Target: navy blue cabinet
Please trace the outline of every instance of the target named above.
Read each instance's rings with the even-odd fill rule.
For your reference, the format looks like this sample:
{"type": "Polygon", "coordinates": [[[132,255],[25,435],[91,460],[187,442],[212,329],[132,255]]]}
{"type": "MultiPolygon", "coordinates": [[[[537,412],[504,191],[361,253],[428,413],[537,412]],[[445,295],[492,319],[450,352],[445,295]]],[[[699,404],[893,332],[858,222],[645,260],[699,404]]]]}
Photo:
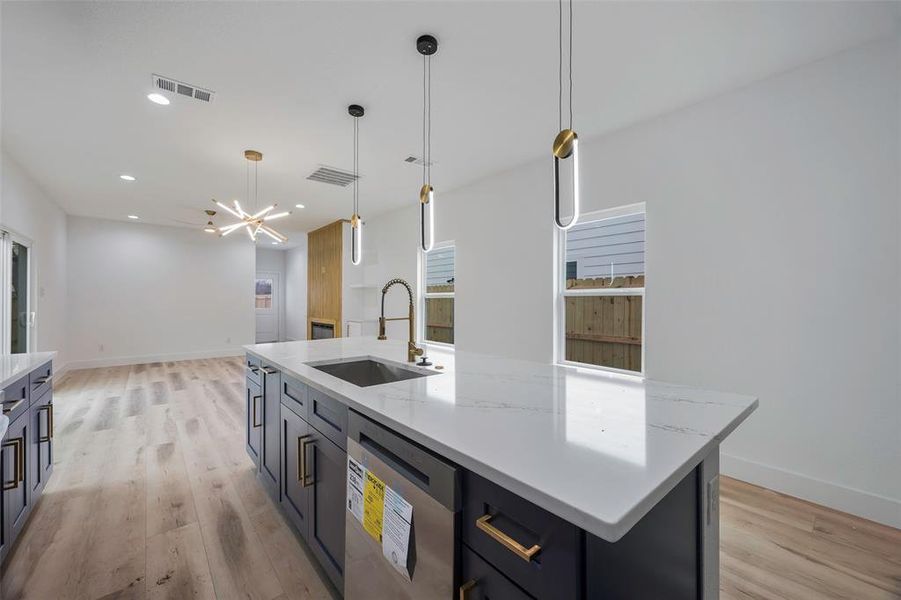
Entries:
{"type": "Polygon", "coordinates": [[[262,413],[261,417],[262,425],[262,445],[259,464],[260,476],[274,500],[278,501],[279,491],[280,451],[279,447],[280,413],[280,374],[276,369],[266,366],[262,366],[262,413]]]}
{"type": "Polygon", "coordinates": [[[343,589],[345,533],[346,472],[347,458],[346,451],[336,445],[327,437],[313,427],[308,451],[305,457],[308,461],[310,488],[308,513],[309,515],[307,540],[314,554],[336,587],[343,589]]]}
{"type": "Polygon", "coordinates": [[[282,470],[281,477],[281,495],[280,504],[285,514],[304,538],[307,538],[308,528],[309,493],[311,484],[306,465],[306,454],[311,437],[309,424],[296,413],[289,404],[284,404],[281,409],[282,434],[281,459],[282,470]]]}
{"type": "Polygon", "coordinates": [[[31,425],[30,451],[28,455],[28,466],[32,494],[35,498],[42,493],[52,473],[53,467],[53,415],[52,390],[45,388],[39,398],[31,401],[30,417],[31,425]]]}
{"type": "Polygon", "coordinates": [[[246,381],[246,434],[245,439],[247,452],[254,464],[259,468],[262,442],[262,419],[261,415],[262,407],[262,389],[260,385],[249,376],[246,381]]]}

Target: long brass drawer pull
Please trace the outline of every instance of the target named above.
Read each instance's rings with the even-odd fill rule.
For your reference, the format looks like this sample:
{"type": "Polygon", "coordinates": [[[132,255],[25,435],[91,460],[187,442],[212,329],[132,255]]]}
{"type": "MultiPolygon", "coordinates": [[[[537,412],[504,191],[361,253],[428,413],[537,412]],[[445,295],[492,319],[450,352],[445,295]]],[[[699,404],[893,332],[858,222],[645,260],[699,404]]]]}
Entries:
{"type": "Polygon", "coordinates": [[[297,436],[297,482],[303,484],[306,479],[306,461],[305,440],[313,436],[309,435],[297,436]]]}
{"type": "Polygon", "coordinates": [[[261,422],[257,422],[258,405],[257,404],[258,400],[262,397],[258,395],[254,395],[252,398],[252,423],[254,428],[260,427],[262,424],[261,422]]]}
{"type": "Polygon", "coordinates": [[[466,600],[469,592],[470,591],[475,588],[477,584],[477,580],[473,579],[466,582],[460,586],[459,591],[459,600],[466,600]]]}
{"type": "Polygon", "coordinates": [[[15,411],[21,404],[25,402],[24,398],[13,401],[7,401],[3,402],[3,413],[6,414],[15,411]]]}
{"type": "Polygon", "coordinates": [[[38,422],[38,442],[43,443],[48,442],[53,438],[52,404],[49,404],[38,407],[37,411],[47,411],[47,436],[40,436],[40,422],[38,422]]]}
{"type": "Polygon", "coordinates": [[[477,519],[476,524],[477,528],[483,531],[496,541],[525,561],[530,562],[535,555],[539,553],[541,549],[540,545],[536,544],[530,548],[526,548],[511,537],[490,524],[490,521],[494,515],[487,514],[477,519]]]}
{"type": "Polygon", "coordinates": [[[33,387],[38,387],[47,383],[52,382],[53,377],[52,375],[48,375],[48,376],[41,378],[37,380],[33,383],[33,387]]]}
{"type": "Polygon", "coordinates": [[[310,487],[315,481],[315,473],[307,473],[306,469],[307,461],[307,456],[306,451],[307,447],[315,442],[312,435],[306,435],[299,438],[301,460],[303,467],[302,475],[299,480],[303,487],[310,487]]]}
{"type": "Polygon", "coordinates": [[[18,488],[20,482],[24,481],[24,439],[19,437],[2,443],[2,447],[10,447],[14,448],[15,456],[14,476],[12,482],[3,481],[2,486],[2,491],[12,490],[18,488]]]}

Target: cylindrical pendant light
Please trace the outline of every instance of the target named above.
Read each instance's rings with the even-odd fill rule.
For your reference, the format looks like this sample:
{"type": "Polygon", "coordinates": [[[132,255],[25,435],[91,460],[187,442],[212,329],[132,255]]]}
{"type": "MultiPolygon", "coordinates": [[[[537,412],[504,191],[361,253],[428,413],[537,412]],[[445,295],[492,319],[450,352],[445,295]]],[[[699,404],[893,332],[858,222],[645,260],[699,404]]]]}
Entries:
{"type": "Polygon", "coordinates": [[[563,0],[558,0],[559,49],[558,72],[558,126],[560,130],[554,140],[552,149],[554,168],[554,217],[556,226],[564,231],[577,224],[580,214],[580,189],[578,136],[572,127],[573,118],[572,101],[572,0],[568,1],[569,9],[568,40],[569,44],[568,60],[569,82],[568,92],[569,112],[569,126],[563,129],[563,0]],[[561,221],[560,208],[560,188],[559,181],[560,161],[571,157],[573,162],[573,213],[569,222],[565,224],[561,221]]]}
{"type": "Polygon", "coordinates": [[[419,195],[420,217],[420,246],[423,252],[428,252],[434,247],[435,205],[435,196],[430,177],[432,160],[431,155],[431,56],[438,51],[438,41],[434,36],[426,34],[419,37],[416,43],[416,49],[423,57],[423,179],[423,183],[419,195]],[[426,228],[427,212],[429,224],[427,237],[426,228]]]}
{"type": "Polygon", "coordinates": [[[353,265],[360,265],[362,258],[362,235],[363,221],[359,214],[359,196],[358,192],[359,166],[358,156],[359,154],[359,136],[358,121],[364,114],[364,108],[358,104],[353,104],[348,107],[348,112],[354,119],[354,135],[353,146],[354,150],[353,171],[353,213],[351,218],[352,234],[352,251],[351,256],[353,265]]]}

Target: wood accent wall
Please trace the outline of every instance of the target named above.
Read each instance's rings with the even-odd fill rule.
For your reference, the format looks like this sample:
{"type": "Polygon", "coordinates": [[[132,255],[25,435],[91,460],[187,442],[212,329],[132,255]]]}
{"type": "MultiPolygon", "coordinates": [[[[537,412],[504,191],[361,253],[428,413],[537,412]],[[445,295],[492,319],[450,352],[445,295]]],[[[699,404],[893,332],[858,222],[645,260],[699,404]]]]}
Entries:
{"type": "Polygon", "coordinates": [[[312,340],[312,320],[319,320],[335,323],[335,337],[341,337],[342,309],[343,220],[339,220],[308,233],[308,297],[307,301],[308,311],[307,338],[312,340]]]}

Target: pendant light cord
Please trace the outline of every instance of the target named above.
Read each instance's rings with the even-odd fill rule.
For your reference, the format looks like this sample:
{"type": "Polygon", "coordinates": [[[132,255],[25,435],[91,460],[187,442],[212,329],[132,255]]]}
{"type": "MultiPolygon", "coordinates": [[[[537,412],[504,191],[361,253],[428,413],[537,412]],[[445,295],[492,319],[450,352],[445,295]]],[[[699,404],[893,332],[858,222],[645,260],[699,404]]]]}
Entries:
{"type": "Polygon", "coordinates": [[[427,162],[427,183],[431,186],[431,163],[432,165],[431,156],[431,54],[427,58],[427,79],[428,101],[428,113],[427,126],[428,124],[427,141],[428,159],[427,162]]]}
{"type": "Polygon", "coordinates": [[[358,216],[358,209],[359,205],[358,198],[358,180],[359,176],[358,161],[358,117],[354,117],[354,179],[353,198],[354,214],[358,216]]]}
{"type": "Polygon", "coordinates": [[[423,186],[427,184],[426,175],[427,170],[426,141],[426,104],[427,100],[426,85],[426,71],[427,67],[426,62],[427,57],[423,54],[423,100],[422,104],[423,108],[422,127],[422,158],[423,162],[422,177],[422,182],[423,186]]]}
{"type": "Polygon", "coordinates": [[[431,170],[431,55],[423,55],[423,154],[422,158],[423,162],[423,185],[430,184],[431,180],[430,176],[431,170]]]}
{"type": "MultiPolygon", "coordinates": [[[[558,0],[558,129],[562,131],[563,115],[563,0],[558,0]]],[[[572,91],[573,86],[572,69],[573,7],[572,0],[569,0],[568,5],[569,10],[568,43],[568,87],[569,129],[572,129],[573,124],[572,91]]]]}

